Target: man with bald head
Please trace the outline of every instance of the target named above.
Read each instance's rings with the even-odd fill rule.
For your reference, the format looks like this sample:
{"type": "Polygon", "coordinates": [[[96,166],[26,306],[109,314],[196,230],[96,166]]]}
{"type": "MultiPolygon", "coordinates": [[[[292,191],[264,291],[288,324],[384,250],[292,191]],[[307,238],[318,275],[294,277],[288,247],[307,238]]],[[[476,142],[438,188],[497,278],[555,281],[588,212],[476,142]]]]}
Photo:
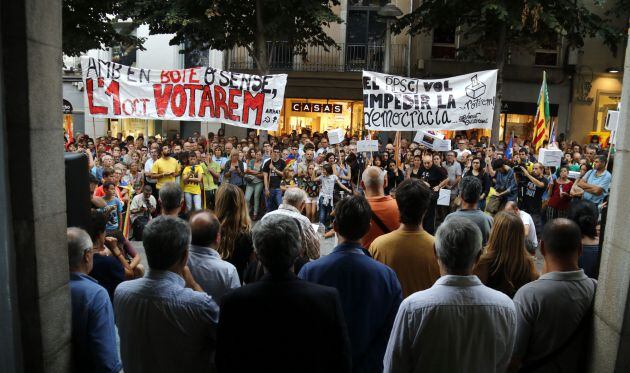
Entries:
{"type": "Polygon", "coordinates": [[[386,173],[378,167],[372,166],[363,171],[361,185],[364,190],[365,196],[372,210],[372,216],[370,229],[361,241],[364,248],[369,248],[372,242],[378,237],[398,229],[400,224],[398,207],[395,200],[389,195],[385,195],[384,191],[385,177],[386,173]]]}
{"type": "Polygon", "coordinates": [[[224,294],[233,289],[240,287],[240,282],[237,270],[232,264],[226,261],[222,260],[216,249],[220,241],[220,223],[214,214],[207,210],[198,210],[191,215],[189,220],[191,228],[191,242],[189,250],[188,266],[195,280],[203,289],[210,296],[219,304],[224,294]]]}

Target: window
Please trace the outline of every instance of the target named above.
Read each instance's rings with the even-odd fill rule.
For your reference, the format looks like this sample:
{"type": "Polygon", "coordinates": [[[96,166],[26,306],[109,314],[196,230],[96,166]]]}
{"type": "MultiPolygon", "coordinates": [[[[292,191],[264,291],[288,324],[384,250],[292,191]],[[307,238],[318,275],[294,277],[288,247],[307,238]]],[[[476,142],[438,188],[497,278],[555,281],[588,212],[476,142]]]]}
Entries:
{"type": "Polygon", "coordinates": [[[557,35],[553,35],[549,41],[542,43],[540,48],[536,50],[535,55],[535,60],[534,64],[538,66],[557,66],[559,62],[558,59],[559,44],[557,35]]]}
{"type": "Polygon", "coordinates": [[[386,4],[387,0],[350,0],[347,19],[346,38],[346,68],[349,70],[358,70],[366,68],[377,70],[382,66],[382,60],[384,56],[384,52],[382,48],[385,29],[385,23],[378,19],[377,13],[380,7],[386,4]]]}
{"type": "Polygon", "coordinates": [[[433,30],[432,58],[435,59],[454,60],[456,58],[457,50],[457,42],[456,32],[455,28],[438,28],[433,30]]]}
{"type": "MultiPolygon", "coordinates": [[[[209,65],[209,49],[201,50],[193,49],[195,50],[189,50],[184,53],[184,68],[204,67],[209,65]]],[[[190,43],[185,43],[185,47],[188,48],[190,47],[190,43]]]]}

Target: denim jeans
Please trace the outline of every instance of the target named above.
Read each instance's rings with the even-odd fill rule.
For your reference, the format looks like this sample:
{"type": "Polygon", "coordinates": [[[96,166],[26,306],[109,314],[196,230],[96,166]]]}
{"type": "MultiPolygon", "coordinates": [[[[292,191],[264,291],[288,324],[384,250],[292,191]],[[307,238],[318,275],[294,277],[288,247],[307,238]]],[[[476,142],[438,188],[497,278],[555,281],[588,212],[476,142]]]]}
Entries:
{"type": "MultiPolygon", "coordinates": [[[[260,206],[260,197],[262,192],[263,186],[263,182],[257,183],[248,183],[246,187],[245,195],[246,203],[249,204],[253,195],[254,198],[254,206],[253,210],[255,215],[258,215],[260,206]]],[[[271,189],[270,192],[271,194],[271,189]]]]}
{"type": "Polygon", "coordinates": [[[320,197],[319,200],[319,223],[324,225],[325,231],[327,231],[331,228],[330,225],[330,214],[331,214],[333,210],[333,206],[332,201],[328,205],[324,205],[324,197],[320,197]]]}
{"type": "Polygon", "coordinates": [[[201,196],[202,195],[198,194],[185,193],[184,195],[186,204],[186,211],[189,212],[196,210],[200,210],[202,207],[202,203],[201,196]]]}
{"type": "Polygon", "coordinates": [[[269,189],[269,197],[266,198],[266,206],[267,212],[273,211],[277,209],[282,202],[282,191],[278,188],[276,189],[269,189]]]}

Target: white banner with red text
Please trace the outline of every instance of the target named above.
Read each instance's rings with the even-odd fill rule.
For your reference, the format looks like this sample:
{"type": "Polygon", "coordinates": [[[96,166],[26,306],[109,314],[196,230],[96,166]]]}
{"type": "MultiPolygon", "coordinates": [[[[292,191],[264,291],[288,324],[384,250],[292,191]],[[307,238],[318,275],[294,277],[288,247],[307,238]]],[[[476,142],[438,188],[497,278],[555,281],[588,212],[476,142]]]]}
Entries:
{"type": "Polygon", "coordinates": [[[258,76],[224,71],[209,67],[201,67],[176,70],[162,70],[130,67],[89,57],[81,57],[82,75],[86,95],[85,112],[97,118],[129,118],[196,121],[217,121],[237,126],[263,130],[277,130],[280,113],[282,108],[287,78],[286,74],[258,76]]]}
{"type": "Polygon", "coordinates": [[[453,130],[466,130],[476,128],[491,129],[492,127],[496,97],[497,70],[489,70],[453,77],[427,80],[363,71],[363,107],[365,129],[382,131],[453,130]]]}

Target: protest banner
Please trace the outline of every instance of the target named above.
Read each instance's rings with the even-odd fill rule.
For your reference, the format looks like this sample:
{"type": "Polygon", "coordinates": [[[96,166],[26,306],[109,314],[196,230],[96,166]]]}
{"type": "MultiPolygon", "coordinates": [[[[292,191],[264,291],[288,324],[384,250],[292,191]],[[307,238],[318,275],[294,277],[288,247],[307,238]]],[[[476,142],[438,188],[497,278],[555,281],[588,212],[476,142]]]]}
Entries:
{"type": "Polygon", "coordinates": [[[491,129],[493,120],[496,97],[497,70],[489,70],[447,78],[427,80],[363,71],[363,80],[364,122],[366,130],[392,131],[431,130],[466,130],[476,128],[491,129]]]}
{"type": "Polygon", "coordinates": [[[378,144],[378,140],[361,140],[357,141],[357,151],[360,152],[378,152],[379,148],[378,144]]]}
{"type": "Polygon", "coordinates": [[[81,57],[82,75],[85,91],[85,112],[97,118],[129,118],[196,121],[216,121],[238,126],[262,130],[277,130],[287,78],[287,74],[258,76],[224,71],[209,67],[202,67],[177,70],[161,70],[130,67],[90,57],[81,57]]]}

